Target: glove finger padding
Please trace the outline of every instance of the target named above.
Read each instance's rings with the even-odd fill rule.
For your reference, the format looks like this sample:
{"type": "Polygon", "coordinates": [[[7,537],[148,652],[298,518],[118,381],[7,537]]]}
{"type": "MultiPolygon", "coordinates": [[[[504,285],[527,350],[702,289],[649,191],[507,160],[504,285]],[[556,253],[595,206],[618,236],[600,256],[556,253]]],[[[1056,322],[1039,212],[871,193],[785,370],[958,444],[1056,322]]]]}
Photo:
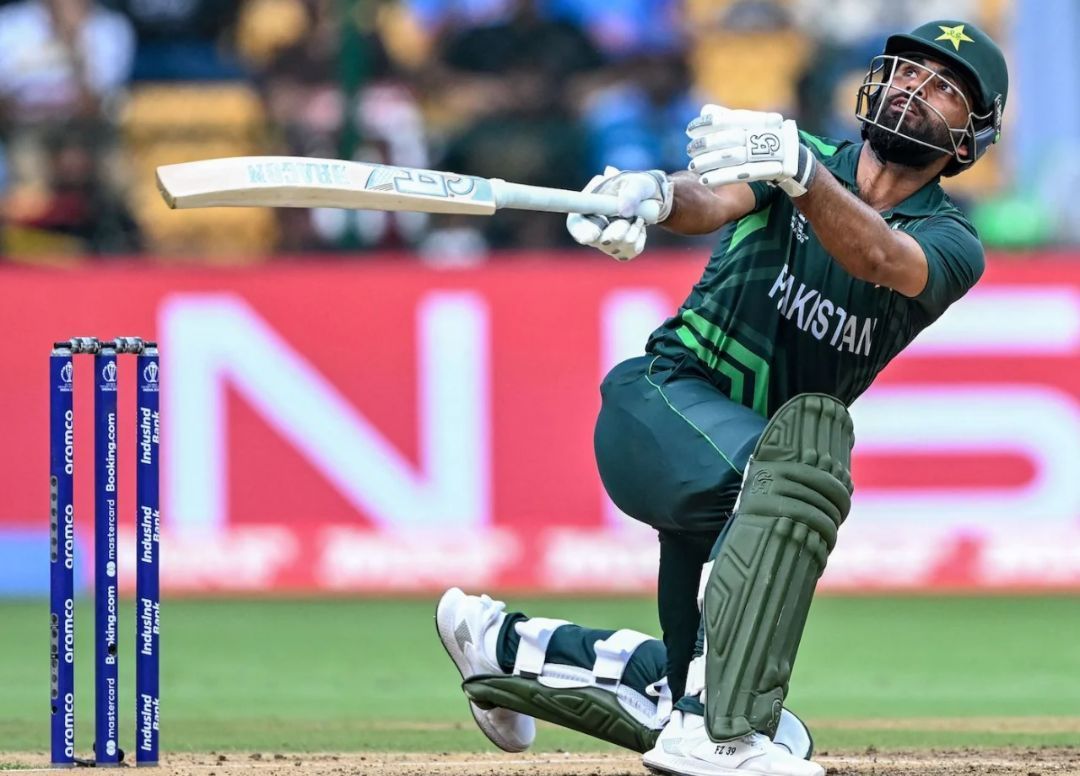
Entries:
{"type": "Polygon", "coordinates": [[[610,225],[610,220],[602,216],[575,214],[568,214],[566,221],[566,227],[571,236],[578,244],[588,247],[595,247],[599,241],[602,233],[610,225]]]}
{"type": "Polygon", "coordinates": [[[598,247],[612,257],[622,261],[626,261],[635,258],[643,250],[646,240],[646,226],[643,219],[637,218],[632,221],[621,219],[617,219],[611,223],[601,236],[598,247]]]}
{"type": "Polygon", "coordinates": [[[746,145],[746,132],[743,128],[714,131],[691,140],[686,149],[687,153],[692,159],[714,150],[733,147],[742,148],[746,145]]]}
{"type": "Polygon", "coordinates": [[[796,121],[784,120],[781,114],[729,109],[715,105],[705,105],[699,116],[688,125],[687,134],[691,139],[686,149],[690,159],[688,169],[698,175],[701,182],[708,187],[740,182],[767,181],[779,185],[792,197],[805,193],[813,176],[813,159],[801,145],[796,121]]]}
{"type": "Polygon", "coordinates": [[[700,115],[688,124],[686,134],[693,139],[728,129],[778,129],[784,120],[781,114],[744,110],[734,110],[708,103],[702,109],[700,115]]]}
{"type": "Polygon", "coordinates": [[[647,238],[647,234],[645,222],[641,219],[637,219],[635,223],[636,232],[633,241],[633,255],[625,258],[631,258],[635,257],[641,253],[645,246],[647,238]]]}
{"type": "Polygon", "coordinates": [[[744,165],[747,161],[747,150],[744,144],[734,147],[729,147],[703,153],[693,158],[689,164],[688,169],[701,175],[713,170],[744,165]]]}
{"type": "Polygon", "coordinates": [[[618,255],[613,254],[613,257],[624,261],[634,258],[642,252],[645,244],[647,235],[646,230],[646,225],[643,219],[637,218],[631,224],[623,238],[623,242],[618,255]]]}
{"type": "Polygon", "coordinates": [[[611,223],[604,231],[601,237],[601,245],[606,247],[616,243],[623,242],[626,234],[631,225],[631,221],[624,219],[615,219],[611,223]]]}
{"type": "Polygon", "coordinates": [[[733,183],[766,180],[774,180],[783,173],[783,164],[778,161],[749,163],[736,166],[713,170],[700,176],[700,182],[707,187],[714,187],[733,183]]]}

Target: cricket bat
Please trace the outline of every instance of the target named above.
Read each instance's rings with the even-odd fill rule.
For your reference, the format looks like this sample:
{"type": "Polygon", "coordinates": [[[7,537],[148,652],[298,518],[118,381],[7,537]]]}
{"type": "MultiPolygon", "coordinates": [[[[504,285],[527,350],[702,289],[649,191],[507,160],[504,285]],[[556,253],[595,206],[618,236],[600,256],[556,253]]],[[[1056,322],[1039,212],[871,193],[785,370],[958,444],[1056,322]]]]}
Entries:
{"type": "MultiPolygon", "coordinates": [[[[292,207],[313,208],[317,207],[489,215],[502,208],[612,216],[618,215],[616,196],[525,185],[453,173],[368,163],[302,157],[256,156],[213,159],[157,167],[157,184],[168,207],[178,209],[227,206],[292,207]]],[[[647,200],[636,214],[652,221],[658,216],[659,202],[647,200]]]]}

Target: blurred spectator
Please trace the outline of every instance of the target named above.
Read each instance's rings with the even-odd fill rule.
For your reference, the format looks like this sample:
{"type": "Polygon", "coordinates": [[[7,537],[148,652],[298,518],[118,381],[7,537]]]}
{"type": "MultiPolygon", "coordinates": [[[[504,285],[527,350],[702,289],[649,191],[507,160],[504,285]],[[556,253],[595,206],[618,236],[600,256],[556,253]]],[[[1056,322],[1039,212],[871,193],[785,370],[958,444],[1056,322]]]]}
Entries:
{"type": "MultiPolygon", "coordinates": [[[[605,54],[616,57],[645,53],[670,52],[682,44],[682,17],[680,0],[538,0],[533,5],[537,15],[547,21],[561,21],[582,29],[605,54]]],[[[434,36],[445,36],[453,31],[472,27],[491,26],[508,22],[515,14],[516,0],[408,0],[407,7],[422,27],[434,36]]]]}
{"type": "MultiPolygon", "coordinates": [[[[413,167],[429,167],[422,112],[404,76],[395,68],[384,47],[378,19],[365,15],[345,17],[354,26],[346,55],[362,83],[355,95],[344,95],[339,66],[343,46],[338,3],[334,0],[300,0],[260,2],[264,9],[294,19],[293,40],[278,39],[279,46],[265,59],[259,79],[269,114],[289,154],[335,158],[345,152],[358,160],[413,167]]],[[[294,252],[335,248],[346,242],[361,248],[414,246],[422,237],[430,219],[425,213],[325,210],[281,212],[283,249],[294,252]]],[[[242,25],[249,30],[260,26],[257,19],[245,18],[242,25]]],[[[250,40],[241,45],[247,50],[254,48],[250,40]]]]}
{"type": "Polygon", "coordinates": [[[242,6],[237,20],[236,45],[240,55],[254,72],[262,71],[281,51],[297,46],[304,37],[311,34],[312,14],[307,4],[302,0],[248,0],[242,6]]]}
{"type": "Polygon", "coordinates": [[[111,96],[128,80],[131,71],[134,40],[131,26],[122,16],[99,7],[91,0],[26,0],[0,8],[0,105],[5,123],[92,117],[100,113],[102,101],[111,96]]]}
{"type": "Polygon", "coordinates": [[[584,101],[583,118],[588,135],[589,151],[588,164],[591,171],[598,172],[609,165],[622,169],[654,169],[675,170],[684,167],[686,162],[685,125],[698,114],[703,101],[691,93],[688,66],[680,51],[672,54],[642,55],[624,60],[619,68],[617,80],[593,91],[584,101]]]}
{"type": "Polygon", "coordinates": [[[1042,72],[1075,73],[1075,11],[1070,0],[1053,0],[1054,14],[1037,0],[0,0],[0,210],[5,248],[25,253],[127,251],[139,241],[113,185],[131,168],[130,201],[149,244],[208,254],[214,234],[258,233],[251,253],[275,244],[289,252],[406,247],[431,256],[474,256],[492,247],[540,248],[570,244],[556,217],[510,211],[485,219],[335,210],[279,210],[234,223],[222,212],[163,214],[151,182],[153,165],[209,154],[279,153],[352,158],[411,167],[432,167],[559,188],[579,188],[603,167],[680,169],[686,163],[684,126],[704,101],[786,113],[808,130],[832,137],[857,137],[853,108],[855,89],[887,34],[936,18],[970,18],[1001,38],[1010,29],[1016,47],[1018,98],[1053,91],[1055,122],[1010,104],[1006,143],[948,186],[951,194],[983,204],[980,226],[998,244],[1077,238],[1076,211],[1060,193],[1078,178],[1073,94],[1042,72]],[[1005,187],[1010,152],[1024,161],[1011,164],[1040,173],[1023,192],[1005,187]],[[127,147],[120,158],[113,126],[118,104],[138,119],[125,124],[127,147]],[[1027,202],[1047,211],[1043,221],[1021,217],[1027,202]],[[1054,18],[1057,45],[1045,44],[1044,18],[1054,18]],[[125,88],[131,79],[174,82],[140,85],[124,100],[125,88]],[[196,214],[206,242],[194,241],[196,214]]]}
{"type": "MultiPolygon", "coordinates": [[[[646,53],[622,60],[616,69],[617,79],[592,91],[583,103],[582,118],[587,133],[589,174],[597,174],[609,165],[623,170],[646,169],[679,170],[686,166],[686,125],[697,115],[704,100],[692,94],[688,65],[682,51],[668,53],[646,53]]],[[[652,245],[687,244],[687,238],[654,229],[649,238],[652,245]]]]}
{"type": "Polygon", "coordinates": [[[676,0],[546,0],[552,16],[581,26],[605,54],[613,58],[651,56],[663,54],[681,54],[685,45],[682,17],[682,3],[676,0]]]}
{"type": "Polygon", "coordinates": [[[445,34],[451,29],[459,29],[480,26],[486,26],[504,22],[511,18],[514,0],[407,0],[408,7],[423,27],[435,35],[445,34]]]}
{"type": "MultiPolygon", "coordinates": [[[[429,73],[429,104],[445,121],[443,129],[450,135],[440,166],[454,171],[542,186],[580,189],[590,176],[586,158],[585,132],[576,117],[576,104],[606,61],[580,26],[545,18],[534,1],[515,0],[510,18],[494,24],[452,31],[439,41],[436,62],[429,73]]],[[[498,214],[483,226],[494,247],[524,243],[537,247],[566,243],[565,233],[549,219],[510,211],[498,214]]]]}
{"type": "Polygon", "coordinates": [[[135,227],[120,197],[108,186],[102,149],[108,141],[94,136],[96,131],[107,130],[103,125],[91,126],[67,125],[46,130],[41,137],[42,169],[44,174],[13,189],[5,203],[4,252],[14,257],[33,258],[62,254],[76,255],[127,252],[137,248],[135,227]]]}
{"type": "Polygon", "coordinates": [[[2,190],[3,246],[5,254],[28,256],[50,253],[79,253],[128,250],[134,243],[134,232],[114,182],[112,154],[116,137],[110,122],[114,99],[129,77],[134,43],[132,28],[122,16],[97,6],[92,0],[28,0],[0,7],[0,126],[6,150],[6,187],[2,190]]]}
{"type": "Polygon", "coordinates": [[[241,0],[107,0],[111,5],[125,14],[135,26],[138,43],[133,76],[134,80],[224,80],[241,78],[245,75],[230,43],[241,0]]]}
{"type": "Polygon", "coordinates": [[[885,37],[893,32],[910,30],[932,19],[978,19],[979,7],[995,4],[989,0],[801,0],[790,4],[790,10],[798,26],[813,38],[832,46],[847,46],[860,47],[872,39],[878,43],[879,53],[885,37]]]}

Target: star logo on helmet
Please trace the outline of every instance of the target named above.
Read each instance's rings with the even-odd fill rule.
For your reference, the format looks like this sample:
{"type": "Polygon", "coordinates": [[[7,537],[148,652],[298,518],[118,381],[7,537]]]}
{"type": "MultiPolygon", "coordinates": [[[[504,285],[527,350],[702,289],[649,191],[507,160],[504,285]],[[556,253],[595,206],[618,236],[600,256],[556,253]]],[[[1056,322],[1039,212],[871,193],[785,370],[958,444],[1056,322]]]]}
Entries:
{"type": "Polygon", "coordinates": [[[937,41],[946,40],[952,43],[958,52],[962,42],[974,42],[973,39],[965,34],[964,29],[965,25],[961,24],[953,27],[938,25],[943,34],[935,39],[937,41]]]}

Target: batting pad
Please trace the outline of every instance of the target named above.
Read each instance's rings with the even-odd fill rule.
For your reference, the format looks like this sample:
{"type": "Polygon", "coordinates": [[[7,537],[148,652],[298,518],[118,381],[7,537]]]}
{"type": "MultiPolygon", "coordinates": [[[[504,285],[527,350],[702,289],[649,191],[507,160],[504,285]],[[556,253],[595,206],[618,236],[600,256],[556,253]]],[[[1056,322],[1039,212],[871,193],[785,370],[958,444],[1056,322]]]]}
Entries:
{"type": "Polygon", "coordinates": [[[705,703],[707,728],[711,738],[721,742],[756,730],[774,736],[813,593],[836,541],[838,529],[850,510],[852,487],[850,472],[851,451],[854,441],[852,421],[844,405],[824,394],[801,394],[783,405],[767,424],[748,463],[734,516],[705,586],[704,619],[706,634],[705,703]]]}

